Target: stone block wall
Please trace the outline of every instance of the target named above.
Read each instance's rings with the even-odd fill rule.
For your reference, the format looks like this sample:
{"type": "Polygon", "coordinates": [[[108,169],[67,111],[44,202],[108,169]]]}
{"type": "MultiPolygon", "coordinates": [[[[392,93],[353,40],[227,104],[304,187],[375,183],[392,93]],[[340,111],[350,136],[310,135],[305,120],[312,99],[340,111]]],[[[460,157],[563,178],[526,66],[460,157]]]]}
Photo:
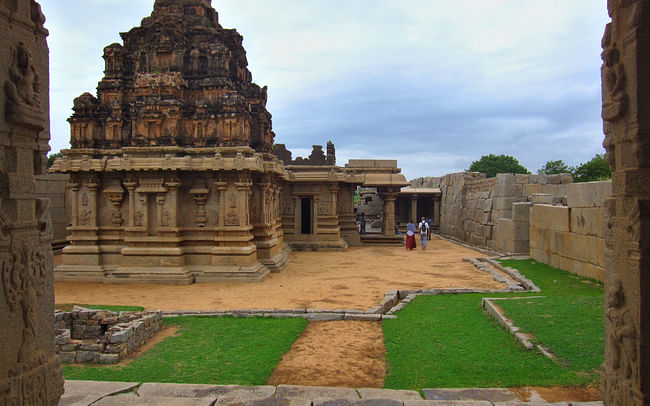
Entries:
{"type": "Polygon", "coordinates": [[[116,312],[83,309],[70,312],[55,312],[55,327],[56,331],[55,346],[60,362],[65,363],[93,363],[110,364],[115,363],[132,353],[154,336],[162,328],[162,312],[116,312]]]}
{"type": "Polygon", "coordinates": [[[49,205],[52,221],[52,226],[53,236],[52,245],[54,249],[62,248],[66,243],[66,228],[70,225],[69,220],[71,217],[71,209],[68,191],[69,175],[63,174],[47,174],[36,176],[36,193],[39,198],[49,199],[49,205]]]}
{"type": "Polygon", "coordinates": [[[530,255],[533,259],[570,272],[604,281],[605,257],[605,201],[611,197],[611,181],[570,184],[567,193],[566,206],[554,206],[547,204],[534,204],[530,210],[530,255]]]}
{"type": "Polygon", "coordinates": [[[570,174],[552,175],[498,174],[495,178],[487,178],[481,173],[464,172],[460,173],[448,174],[442,177],[420,178],[412,181],[412,187],[423,187],[440,188],[442,193],[441,208],[441,233],[474,246],[491,250],[498,250],[510,253],[528,253],[528,236],[526,215],[524,206],[518,208],[516,214],[513,210],[515,204],[528,202],[532,195],[544,196],[546,200],[560,202],[566,199],[569,184],[573,181],[570,174]]]}

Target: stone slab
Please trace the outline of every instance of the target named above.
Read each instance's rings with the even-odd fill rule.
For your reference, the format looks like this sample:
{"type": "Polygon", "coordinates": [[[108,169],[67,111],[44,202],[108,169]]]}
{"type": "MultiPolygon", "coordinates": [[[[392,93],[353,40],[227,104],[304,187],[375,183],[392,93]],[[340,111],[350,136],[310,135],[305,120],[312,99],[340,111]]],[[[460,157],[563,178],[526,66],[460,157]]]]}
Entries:
{"type": "Polygon", "coordinates": [[[346,313],[344,317],[345,320],[358,321],[377,321],[381,320],[382,316],[381,314],[372,314],[346,313]]]}
{"type": "Polygon", "coordinates": [[[210,397],[214,401],[217,397],[217,387],[213,385],[183,384],[161,383],[145,383],[136,391],[140,396],[149,397],[174,397],[197,398],[203,398],[210,397]]]}
{"type": "Polygon", "coordinates": [[[603,206],[606,200],[612,196],[612,186],[611,181],[602,181],[600,182],[592,182],[576,183],[569,185],[567,192],[567,205],[570,207],[599,207],[603,206]]]}
{"type": "Polygon", "coordinates": [[[102,382],[94,381],[72,380],[66,380],[64,383],[64,396],[83,395],[83,396],[90,395],[96,395],[106,396],[117,393],[132,390],[137,387],[140,383],[126,382],[102,382]]]}
{"type": "Polygon", "coordinates": [[[378,399],[407,400],[422,400],[422,398],[418,392],[413,390],[392,390],[388,389],[368,388],[358,388],[357,391],[362,399],[378,399]]]}
{"type": "Polygon", "coordinates": [[[422,391],[426,400],[483,400],[491,402],[502,402],[519,401],[518,397],[508,389],[466,388],[468,389],[423,389],[422,391]]]}
{"type": "Polygon", "coordinates": [[[88,406],[93,404],[99,400],[103,396],[98,394],[94,395],[83,395],[79,394],[75,395],[69,395],[64,393],[59,401],[58,406],[88,406]]]}
{"type": "Polygon", "coordinates": [[[404,406],[492,406],[492,403],[488,401],[464,400],[410,400],[404,402],[404,406]]]}
{"type": "Polygon", "coordinates": [[[338,387],[337,388],[325,387],[299,386],[300,385],[278,385],[276,391],[276,397],[310,399],[321,398],[340,399],[356,401],[360,399],[358,394],[355,389],[338,387]]]}
{"type": "Polygon", "coordinates": [[[249,387],[245,386],[228,385],[224,386],[216,386],[217,398],[216,405],[222,405],[250,401],[255,401],[273,397],[275,394],[276,390],[275,386],[253,386],[249,387]]]}
{"type": "Polygon", "coordinates": [[[163,405],[186,406],[212,406],[214,399],[202,398],[197,399],[193,398],[173,397],[141,397],[134,394],[128,394],[124,395],[120,395],[105,397],[94,403],[93,406],[159,406],[163,405]]]}
{"type": "Polygon", "coordinates": [[[269,398],[250,400],[233,401],[220,403],[218,400],[214,405],[242,406],[311,406],[313,402],[309,399],[299,398],[291,398],[276,397],[272,398],[269,398]]]}

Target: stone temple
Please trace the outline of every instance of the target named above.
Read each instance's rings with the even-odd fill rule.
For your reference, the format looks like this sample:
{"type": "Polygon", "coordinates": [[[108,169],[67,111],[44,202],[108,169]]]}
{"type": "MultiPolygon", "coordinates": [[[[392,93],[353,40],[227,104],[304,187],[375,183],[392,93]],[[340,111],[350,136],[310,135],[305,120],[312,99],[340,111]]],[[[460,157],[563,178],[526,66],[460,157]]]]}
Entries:
{"type": "Polygon", "coordinates": [[[209,0],[156,0],[153,12],[140,26],[121,34],[124,45],[114,43],[104,48],[105,74],[98,86],[97,97],[87,92],[74,100],[74,113],[70,119],[72,147],[56,165],[56,170],[71,174],[72,222],[63,265],[57,271],[58,277],[119,281],[125,278],[178,283],[232,278],[259,279],[271,270],[280,269],[287,260],[287,247],[282,237],[280,195],[284,175],[283,165],[272,153],[274,135],[271,129],[271,116],[266,109],[267,90],[253,83],[240,35],[234,30],[222,28],[209,0]]]}
{"type": "MultiPolygon", "coordinates": [[[[259,280],[271,271],[278,271],[288,262],[289,242],[294,249],[343,249],[360,243],[354,219],[353,196],[356,186],[365,183],[364,171],[336,167],[333,144],[328,144],[326,155],[318,145],[310,158],[291,161],[288,149],[274,149],[271,115],[266,109],[267,89],[253,83],[240,33],[222,27],[210,0],[156,0],[151,16],[142,20],[141,26],[121,34],[124,44],[111,44],[104,49],[105,71],[95,96],[86,92],[74,100],[74,113],[70,118],[71,146],[55,164],[53,170],[70,175],[71,223],[68,232],[69,245],[64,249],[63,264],[56,268],[55,279],[111,282],[186,283],[232,279],[259,280]]],[[[396,167],[372,172],[372,185],[396,194],[408,182],[396,167]]],[[[386,229],[394,237],[393,225],[386,229]]]]}

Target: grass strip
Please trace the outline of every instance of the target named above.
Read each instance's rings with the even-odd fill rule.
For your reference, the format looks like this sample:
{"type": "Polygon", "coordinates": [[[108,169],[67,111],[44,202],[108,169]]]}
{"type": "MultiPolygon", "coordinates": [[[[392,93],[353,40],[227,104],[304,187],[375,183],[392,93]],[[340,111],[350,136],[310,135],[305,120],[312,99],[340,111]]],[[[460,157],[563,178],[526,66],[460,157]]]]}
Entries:
{"type": "Polygon", "coordinates": [[[503,261],[503,265],[514,267],[537,284],[546,298],[516,301],[499,301],[497,305],[505,307],[507,316],[526,331],[535,334],[540,342],[561,358],[559,363],[548,359],[536,350],[528,351],[515,341],[512,335],[484,314],[480,304],[483,297],[507,297],[533,295],[529,293],[420,296],[397,314],[399,319],[383,321],[388,368],[385,384],[387,388],[401,389],[483,387],[549,386],[556,385],[580,385],[598,382],[596,370],[602,361],[604,332],[602,303],[603,295],[601,283],[530,261],[503,261]]]}
{"type": "Polygon", "coordinates": [[[165,325],[178,325],[180,328],[177,335],[164,340],[142,356],[123,366],[64,366],[63,370],[65,379],[140,382],[213,384],[264,385],[283,355],[302,332],[308,323],[305,319],[299,318],[276,319],[266,318],[222,318],[200,317],[179,317],[164,320],[165,325]]]}
{"type": "Polygon", "coordinates": [[[523,261],[504,261],[504,265],[514,267],[540,283],[542,292],[547,297],[533,300],[501,301],[497,303],[511,320],[526,333],[532,333],[535,341],[550,349],[567,368],[591,376],[594,381],[598,380],[599,371],[604,359],[604,323],[603,286],[601,282],[571,274],[531,260],[523,261]]]}

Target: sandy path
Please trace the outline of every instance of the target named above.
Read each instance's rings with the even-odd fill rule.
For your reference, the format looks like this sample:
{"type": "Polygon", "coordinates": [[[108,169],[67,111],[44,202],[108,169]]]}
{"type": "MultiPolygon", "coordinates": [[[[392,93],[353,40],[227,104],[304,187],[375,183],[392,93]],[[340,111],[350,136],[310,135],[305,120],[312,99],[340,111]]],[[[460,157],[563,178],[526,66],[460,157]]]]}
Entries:
{"type": "Polygon", "coordinates": [[[386,369],[384,344],[381,323],[375,322],[345,321],[312,322],[295,342],[279,363],[268,382],[272,385],[286,384],[318,386],[379,387],[383,387],[386,369]]]}
{"type": "Polygon", "coordinates": [[[369,247],[351,248],[343,252],[291,252],[290,263],[279,273],[271,274],[260,283],[226,282],[183,286],[145,285],[119,285],[92,283],[55,282],[55,299],[57,304],[72,303],[115,305],[138,305],[150,309],[175,310],[228,310],[258,308],[276,308],[280,309],[301,308],[354,309],[365,310],[378,304],[385,293],[392,289],[442,288],[461,287],[483,289],[500,289],[505,287],[493,279],[489,274],[479,271],[470,264],[462,262],[462,258],[483,256],[477,252],[447,241],[438,239],[434,236],[427,251],[407,251],[401,247],[369,247]]]}

